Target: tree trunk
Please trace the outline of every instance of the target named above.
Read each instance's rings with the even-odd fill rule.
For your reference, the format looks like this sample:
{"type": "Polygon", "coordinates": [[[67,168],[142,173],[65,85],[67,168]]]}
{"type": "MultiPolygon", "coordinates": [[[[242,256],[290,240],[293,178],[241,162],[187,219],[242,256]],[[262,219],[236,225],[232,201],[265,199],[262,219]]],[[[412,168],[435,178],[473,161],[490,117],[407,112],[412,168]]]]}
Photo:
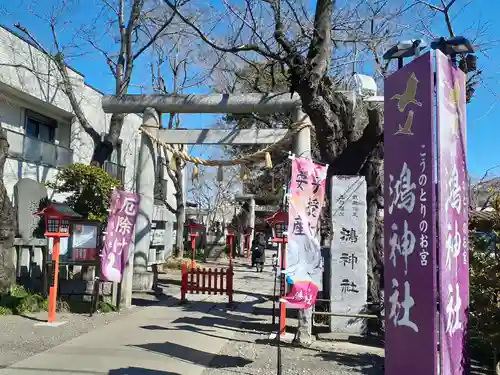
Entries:
{"type": "MultiPolygon", "coordinates": [[[[369,175],[367,179],[368,191],[367,195],[368,203],[368,241],[367,245],[370,298],[376,302],[380,301],[381,249],[381,227],[378,223],[377,216],[382,192],[379,166],[383,157],[383,145],[382,141],[383,127],[380,110],[376,108],[361,108],[367,111],[368,123],[361,131],[355,118],[362,113],[354,113],[354,105],[342,94],[335,92],[335,88],[326,76],[319,85],[314,81],[315,77],[306,75],[306,79],[297,80],[297,91],[301,96],[304,110],[308,115],[314,125],[322,161],[330,164],[328,176],[337,175],[359,175],[364,168],[369,175]]],[[[303,339],[297,341],[306,345],[312,340],[310,333],[311,322],[309,318],[311,314],[304,310],[299,316],[299,327],[298,336],[302,335],[303,339]]],[[[322,225],[322,235],[327,238],[331,236],[331,226],[329,222],[322,225]]],[[[328,179],[325,200],[328,205],[330,188],[328,179]]]]}
{"type": "Polygon", "coordinates": [[[3,180],[4,168],[9,148],[6,131],[3,129],[0,130],[0,294],[8,293],[13,285],[16,283],[16,267],[14,257],[14,242],[16,223],[16,217],[13,205],[8,196],[3,180]]]}
{"type": "Polygon", "coordinates": [[[118,142],[125,118],[125,114],[115,113],[111,115],[110,123],[110,127],[108,132],[99,142],[94,145],[94,150],[91,161],[94,165],[102,166],[107,159],[111,156],[118,143],[118,142]]]}
{"type": "MultiPolygon", "coordinates": [[[[379,214],[380,210],[383,209],[383,158],[384,154],[383,143],[379,143],[368,159],[363,171],[367,182],[367,234],[368,268],[368,301],[372,301],[373,305],[368,306],[368,313],[381,316],[383,303],[381,292],[383,289],[383,271],[384,267],[383,250],[383,229],[382,220],[379,214]]],[[[366,327],[367,333],[381,333],[382,329],[381,320],[368,320],[366,327]]]]}
{"type": "Polygon", "coordinates": [[[177,257],[182,259],[184,256],[184,226],[186,218],[185,208],[184,193],[185,188],[184,183],[184,176],[179,164],[179,160],[177,160],[177,168],[176,172],[177,188],[176,195],[175,193],[177,207],[176,216],[177,225],[176,238],[176,247],[177,257]]]}

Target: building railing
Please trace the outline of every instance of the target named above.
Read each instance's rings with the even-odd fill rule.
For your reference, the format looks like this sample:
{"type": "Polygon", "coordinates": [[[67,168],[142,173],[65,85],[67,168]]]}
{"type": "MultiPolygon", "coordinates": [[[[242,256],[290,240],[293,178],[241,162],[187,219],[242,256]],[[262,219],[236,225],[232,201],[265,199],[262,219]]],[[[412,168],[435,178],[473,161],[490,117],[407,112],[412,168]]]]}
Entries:
{"type": "Polygon", "coordinates": [[[103,169],[111,176],[119,180],[120,181],[122,185],[124,185],[125,179],[125,171],[126,167],[113,162],[107,161],[105,161],[103,165],[103,169]]]}
{"type": "Polygon", "coordinates": [[[66,147],[43,141],[9,129],[6,129],[7,133],[7,139],[9,143],[9,156],[21,160],[54,167],[60,167],[70,165],[73,161],[73,151],[66,147]]]}

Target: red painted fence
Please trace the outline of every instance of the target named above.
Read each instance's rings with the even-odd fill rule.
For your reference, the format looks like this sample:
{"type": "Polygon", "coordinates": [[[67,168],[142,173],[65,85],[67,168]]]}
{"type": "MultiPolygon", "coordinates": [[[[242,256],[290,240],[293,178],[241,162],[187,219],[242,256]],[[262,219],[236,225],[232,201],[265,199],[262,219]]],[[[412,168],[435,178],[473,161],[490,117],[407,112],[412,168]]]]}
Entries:
{"type": "Polygon", "coordinates": [[[181,295],[181,300],[185,302],[187,293],[195,294],[219,294],[221,295],[226,294],[228,297],[230,305],[233,301],[233,267],[217,269],[206,268],[198,269],[193,269],[184,264],[182,266],[181,295]]]}

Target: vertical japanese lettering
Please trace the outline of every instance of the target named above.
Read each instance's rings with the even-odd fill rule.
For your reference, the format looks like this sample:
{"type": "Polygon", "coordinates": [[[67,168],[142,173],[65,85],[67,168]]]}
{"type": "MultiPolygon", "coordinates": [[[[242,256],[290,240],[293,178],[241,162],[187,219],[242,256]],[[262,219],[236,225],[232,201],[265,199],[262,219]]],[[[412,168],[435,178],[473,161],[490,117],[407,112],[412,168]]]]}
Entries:
{"type": "Polygon", "coordinates": [[[415,194],[416,184],[412,180],[412,173],[406,162],[404,162],[399,178],[396,180],[392,174],[389,175],[390,182],[389,187],[389,194],[392,199],[388,210],[391,215],[395,207],[401,209],[405,209],[408,213],[412,213],[414,209],[416,198],[415,194]]]}
{"type": "MultiPolygon", "coordinates": [[[[420,154],[420,173],[418,181],[418,184],[420,188],[420,217],[421,217],[419,225],[420,235],[420,240],[419,244],[420,249],[419,253],[421,266],[427,266],[428,262],[427,259],[429,255],[428,249],[429,245],[428,234],[427,234],[429,226],[427,219],[427,205],[428,203],[426,190],[428,179],[426,168],[426,152],[422,151],[420,154]]],[[[425,149],[425,145],[421,145],[421,149],[425,149]]]]}
{"type": "Polygon", "coordinates": [[[297,189],[303,191],[304,189],[304,185],[307,185],[308,183],[308,178],[307,174],[302,171],[303,170],[298,170],[298,172],[296,178],[296,183],[297,189]]]}
{"type": "Polygon", "coordinates": [[[394,326],[402,326],[407,327],[411,329],[416,332],[420,331],[419,330],[417,324],[411,321],[410,314],[411,308],[415,305],[415,301],[411,295],[411,287],[409,282],[407,281],[404,282],[404,298],[402,302],[400,302],[400,298],[399,285],[397,279],[392,279],[392,294],[389,298],[390,306],[391,306],[389,319],[392,319],[394,326]]]}

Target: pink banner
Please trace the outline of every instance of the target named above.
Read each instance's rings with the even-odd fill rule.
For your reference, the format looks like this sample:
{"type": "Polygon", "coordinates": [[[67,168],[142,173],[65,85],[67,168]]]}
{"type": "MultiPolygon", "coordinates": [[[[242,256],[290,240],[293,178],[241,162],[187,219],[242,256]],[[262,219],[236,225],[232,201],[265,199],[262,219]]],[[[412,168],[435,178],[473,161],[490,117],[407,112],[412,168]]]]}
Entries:
{"type": "Polygon", "coordinates": [[[292,176],[290,188],[289,209],[288,242],[286,255],[287,275],[293,282],[293,286],[290,292],[286,297],[287,301],[287,307],[303,309],[308,308],[315,304],[317,294],[322,278],[322,261],[320,245],[318,237],[318,223],[324,201],[327,170],[327,166],[316,164],[312,160],[303,158],[295,158],[292,162],[292,176]]]}
{"type": "Polygon", "coordinates": [[[121,282],[123,275],[123,271],[128,260],[128,250],[131,242],[139,206],[140,198],[137,194],[124,192],[119,190],[115,190],[112,195],[104,246],[101,257],[101,273],[104,280],[114,282],[121,282]]]}

